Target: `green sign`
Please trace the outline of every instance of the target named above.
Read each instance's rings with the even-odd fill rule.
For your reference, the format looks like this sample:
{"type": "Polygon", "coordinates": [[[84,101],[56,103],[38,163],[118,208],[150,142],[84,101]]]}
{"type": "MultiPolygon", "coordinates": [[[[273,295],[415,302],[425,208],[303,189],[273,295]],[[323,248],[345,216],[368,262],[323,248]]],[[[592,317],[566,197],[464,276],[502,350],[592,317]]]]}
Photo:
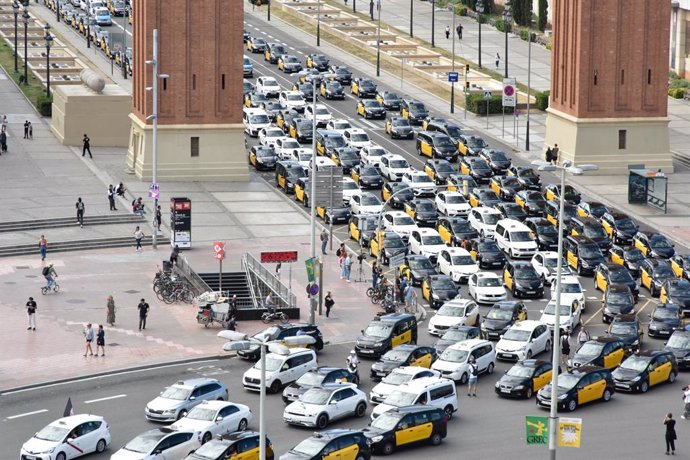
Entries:
{"type": "Polygon", "coordinates": [[[526,422],[526,441],[528,445],[538,444],[544,445],[548,445],[548,418],[543,416],[526,416],[525,420],[526,422]]]}
{"type": "Polygon", "coordinates": [[[320,272],[319,261],[317,258],[310,258],[305,260],[305,264],[308,278],[309,284],[312,284],[316,282],[320,276],[320,272]]]}

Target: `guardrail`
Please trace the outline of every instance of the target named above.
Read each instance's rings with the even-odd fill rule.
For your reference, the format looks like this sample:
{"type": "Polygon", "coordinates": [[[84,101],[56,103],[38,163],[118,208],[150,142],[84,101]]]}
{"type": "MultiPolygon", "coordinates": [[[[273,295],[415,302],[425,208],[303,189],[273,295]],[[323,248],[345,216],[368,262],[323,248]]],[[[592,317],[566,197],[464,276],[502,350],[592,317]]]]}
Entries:
{"type": "Polygon", "coordinates": [[[198,293],[202,293],[207,292],[211,290],[204,280],[197,274],[195,270],[191,268],[185,257],[178,255],[177,263],[173,269],[183,276],[194,288],[198,293]]]}
{"type": "Polygon", "coordinates": [[[297,308],[296,297],[291,291],[289,287],[284,284],[272,273],[263,266],[260,261],[255,258],[250,254],[244,254],[242,261],[242,267],[247,271],[249,283],[255,298],[255,303],[258,309],[257,299],[263,299],[270,293],[275,297],[274,302],[281,308],[297,308]]]}

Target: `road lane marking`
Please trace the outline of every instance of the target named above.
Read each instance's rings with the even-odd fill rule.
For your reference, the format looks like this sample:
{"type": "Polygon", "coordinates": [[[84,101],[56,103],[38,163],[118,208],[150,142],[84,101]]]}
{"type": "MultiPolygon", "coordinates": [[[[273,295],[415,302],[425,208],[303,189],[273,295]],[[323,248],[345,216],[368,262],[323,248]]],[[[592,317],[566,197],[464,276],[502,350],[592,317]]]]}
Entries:
{"type": "Polygon", "coordinates": [[[35,411],[20,414],[6,417],[7,420],[10,420],[41,413],[48,412],[48,410],[46,409],[43,409],[35,411]]]}
{"type": "Polygon", "coordinates": [[[596,300],[599,298],[595,296],[588,296],[587,299],[590,300],[596,300]]]}
{"type": "Polygon", "coordinates": [[[275,39],[274,38],[272,35],[268,34],[267,37],[271,39],[275,39]]]}
{"type": "Polygon", "coordinates": [[[604,307],[603,304],[594,314],[583,323],[582,322],[582,326],[586,326],[587,325],[598,315],[603,311],[604,307]]]}
{"type": "Polygon", "coordinates": [[[123,398],[127,396],[126,394],[120,394],[118,395],[117,395],[106,397],[96,399],[92,400],[84,401],[84,404],[88,404],[105,401],[116,399],[123,398]]]}
{"type": "Polygon", "coordinates": [[[650,299],[646,301],[644,305],[640,308],[636,314],[638,317],[642,311],[655,299],[650,299]]]}
{"type": "Polygon", "coordinates": [[[373,129],[375,129],[379,127],[368,120],[367,120],[363,118],[359,120],[368,126],[373,129]]]}

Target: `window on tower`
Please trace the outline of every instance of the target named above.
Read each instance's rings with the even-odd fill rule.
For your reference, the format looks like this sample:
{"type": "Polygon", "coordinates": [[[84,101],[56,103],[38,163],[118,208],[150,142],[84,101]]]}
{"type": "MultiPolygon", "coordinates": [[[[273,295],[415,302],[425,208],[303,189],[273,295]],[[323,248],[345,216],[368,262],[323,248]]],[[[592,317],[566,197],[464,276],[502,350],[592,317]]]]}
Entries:
{"type": "Polygon", "coordinates": [[[618,138],[619,136],[618,142],[619,146],[619,150],[623,150],[626,149],[627,141],[627,130],[619,130],[618,133],[618,138]]]}

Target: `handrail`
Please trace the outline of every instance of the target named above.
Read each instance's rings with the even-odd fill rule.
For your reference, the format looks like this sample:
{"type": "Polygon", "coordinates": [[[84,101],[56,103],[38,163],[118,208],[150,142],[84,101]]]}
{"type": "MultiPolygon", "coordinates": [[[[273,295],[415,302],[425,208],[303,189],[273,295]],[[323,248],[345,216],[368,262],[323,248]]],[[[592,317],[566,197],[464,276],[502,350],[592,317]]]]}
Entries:
{"type": "Polygon", "coordinates": [[[243,259],[243,263],[249,274],[248,278],[256,277],[256,279],[249,282],[253,285],[256,280],[255,291],[252,292],[256,295],[255,300],[257,307],[261,302],[257,302],[270,292],[276,297],[275,301],[279,308],[291,308],[296,307],[297,303],[295,294],[272,273],[263,266],[259,260],[247,253],[243,259]]]}
{"type": "Polygon", "coordinates": [[[177,261],[174,269],[178,271],[181,275],[185,277],[198,293],[206,292],[211,290],[207,284],[191,267],[184,256],[178,254],[177,261]]]}
{"type": "Polygon", "coordinates": [[[245,272],[251,296],[251,300],[254,308],[259,308],[258,300],[260,292],[258,293],[253,281],[252,273],[248,267],[247,262],[247,255],[242,256],[241,265],[245,272]]]}

